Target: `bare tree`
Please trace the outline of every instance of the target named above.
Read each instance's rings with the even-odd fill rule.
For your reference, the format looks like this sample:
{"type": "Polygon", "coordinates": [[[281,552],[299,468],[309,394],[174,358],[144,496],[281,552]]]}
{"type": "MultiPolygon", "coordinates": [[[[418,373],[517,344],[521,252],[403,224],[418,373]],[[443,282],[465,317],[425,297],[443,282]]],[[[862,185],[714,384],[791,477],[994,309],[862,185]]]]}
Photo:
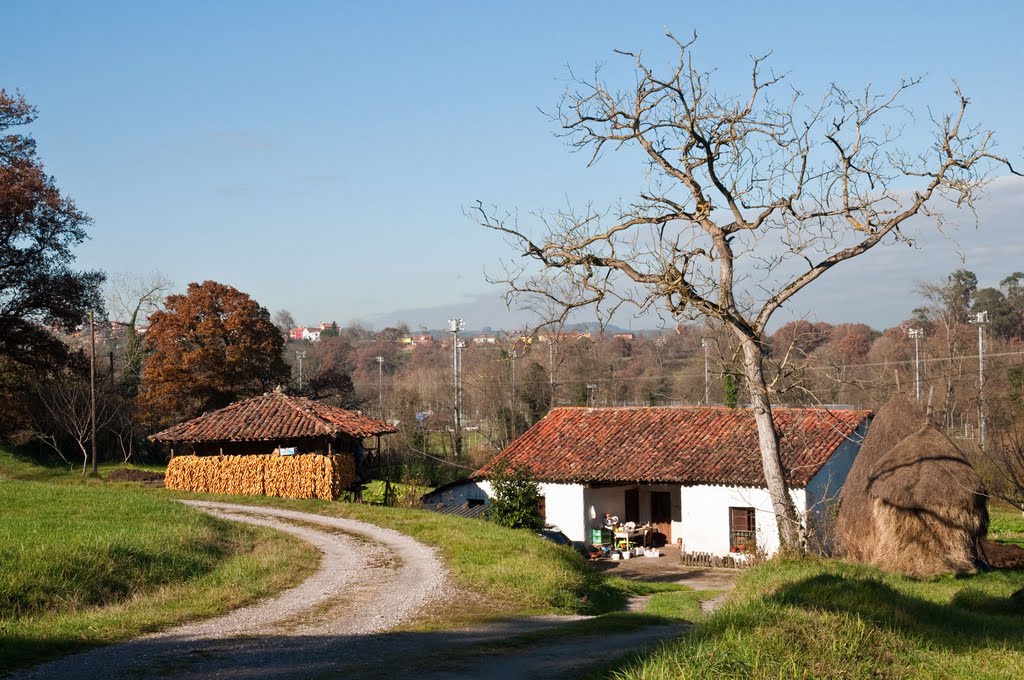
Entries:
{"type": "Polygon", "coordinates": [[[274,314],[272,318],[273,324],[284,334],[288,333],[291,329],[296,327],[296,323],[291,313],[285,309],[279,309],[274,314]]]}
{"type": "Polygon", "coordinates": [[[986,449],[976,448],[973,452],[976,460],[980,457],[986,458],[987,465],[978,466],[983,472],[989,493],[994,496],[1003,500],[1024,512],[1024,432],[1019,427],[1010,430],[993,446],[986,449]]]}
{"type": "Polygon", "coordinates": [[[763,469],[784,548],[799,548],[802,527],[787,490],[764,366],[767,349],[764,333],[771,317],[784,304],[834,266],[861,255],[881,243],[912,242],[903,226],[916,214],[942,221],[942,213],[933,207],[941,198],[969,209],[992,170],[1009,164],[994,154],[992,133],[966,123],[967,98],[955,87],[958,105],[952,114],[933,119],[934,140],[917,154],[903,150],[899,134],[911,114],[899,101],[919,80],[904,80],[891,91],[878,93],[869,86],[857,94],[834,85],[808,106],[800,92],[784,90],[784,77],[765,71],[765,57],[753,58],[751,88],[740,96],[726,96],[712,85],[712,73],[694,67],[689,43],[670,37],[678,49],[678,59],[663,76],[651,69],[639,53],[617,52],[634,62],[635,82],[619,91],[604,82],[599,68],[590,80],[573,76],[554,117],[574,149],[587,152],[593,165],[607,149],[636,148],[646,161],[645,185],[634,199],[606,210],[571,208],[537,215],[537,236],[519,226],[517,215],[477,204],[469,212],[484,226],[498,231],[528,259],[508,266],[502,279],[510,295],[559,303],[564,319],[573,309],[592,305],[603,320],[624,305],[664,309],[676,320],[705,316],[721,321],[736,337],[742,348],[742,365],[756,423],[763,469]]]}
{"type": "Polygon", "coordinates": [[[173,286],[173,282],[158,270],[147,275],[135,274],[120,274],[111,277],[108,283],[107,292],[108,309],[112,322],[111,335],[112,341],[121,335],[122,383],[132,394],[137,389],[144,352],[142,338],[139,332],[139,325],[145,323],[150,314],[162,308],[163,302],[173,286]]]}
{"type": "MultiPolygon", "coordinates": [[[[65,456],[62,444],[70,440],[83,456],[83,475],[87,470],[90,452],[89,442],[92,430],[90,417],[91,411],[90,388],[88,381],[69,372],[65,372],[39,386],[37,394],[39,407],[32,412],[34,436],[52,448],[66,462],[70,463],[65,456]]],[[[96,429],[105,429],[117,413],[107,394],[101,394],[96,405],[96,429]]]]}

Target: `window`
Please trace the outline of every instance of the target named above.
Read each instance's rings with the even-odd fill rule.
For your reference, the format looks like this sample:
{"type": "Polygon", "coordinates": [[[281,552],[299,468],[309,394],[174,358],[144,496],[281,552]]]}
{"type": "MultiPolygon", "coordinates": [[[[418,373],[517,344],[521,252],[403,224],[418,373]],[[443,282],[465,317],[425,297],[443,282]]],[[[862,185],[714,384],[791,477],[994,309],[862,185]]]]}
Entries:
{"type": "Polygon", "coordinates": [[[752,552],[756,550],[756,537],[755,510],[751,508],[729,508],[730,518],[730,552],[752,552]]]}

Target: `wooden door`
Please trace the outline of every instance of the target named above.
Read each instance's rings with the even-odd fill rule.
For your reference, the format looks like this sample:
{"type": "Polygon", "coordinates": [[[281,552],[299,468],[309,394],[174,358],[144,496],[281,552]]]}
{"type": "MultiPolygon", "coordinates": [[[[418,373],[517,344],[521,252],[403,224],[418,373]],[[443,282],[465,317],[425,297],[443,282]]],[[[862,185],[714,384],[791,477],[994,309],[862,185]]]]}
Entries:
{"type": "Polygon", "coordinates": [[[640,506],[639,489],[629,489],[624,492],[624,513],[623,522],[633,521],[638,524],[640,523],[640,514],[639,510],[640,506]]]}
{"type": "Polygon", "coordinates": [[[671,496],[670,492],[658,491],[651,491],[650,496],[651,508],[650,519],[651,523],[655,528],[658,533],[664,536],[664,544],[668,544],[672,542],[671,528],[671,496]]]}

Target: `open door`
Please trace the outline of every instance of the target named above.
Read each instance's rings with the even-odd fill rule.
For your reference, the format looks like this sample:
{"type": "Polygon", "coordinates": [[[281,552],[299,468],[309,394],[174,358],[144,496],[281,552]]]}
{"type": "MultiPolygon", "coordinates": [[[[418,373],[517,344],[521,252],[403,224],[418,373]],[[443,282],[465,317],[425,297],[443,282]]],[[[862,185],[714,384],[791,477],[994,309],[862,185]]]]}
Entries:
{"type": "Polygon", "coordinates": [[[650,516],[652,524],[658,533],[655,544],[665,545],[672,543],[671,526],[671,496],[670,492],[662,491],[652,491],[650,494],[651,510],[650,516]]]}

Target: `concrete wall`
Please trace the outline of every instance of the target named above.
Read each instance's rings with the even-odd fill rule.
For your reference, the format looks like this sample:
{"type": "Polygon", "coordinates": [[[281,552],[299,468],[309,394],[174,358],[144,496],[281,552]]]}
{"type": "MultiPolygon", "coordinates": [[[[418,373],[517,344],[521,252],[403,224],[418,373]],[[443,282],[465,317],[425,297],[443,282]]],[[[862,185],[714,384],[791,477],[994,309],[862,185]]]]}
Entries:
{"type": "Polygon", "coordinates": [[[808,540],[812,550],[831,551],[831,538],[835,520],[834,515],[840,493],[867,432],[867,424],[860,426],[848,440],[841,445],[827,462],[809,482],[806,489],[808,540]]]}
{"type": "MultiPolygon", "coordinates": [[[[751,507],[755,509],[755,522],[758,549],[772,555],[780,548],[775,519],[767,489],[750,487],[732,487],[713,485],[697,485],[682,487],[682,514],[681,533],[672,538],[683,538],[683,549],[688,552],[706,552],[721,556],[729,554],[730,544],[730,507],[751,507]]],[[[799,514],[805,510],[805,494],[803,489],[791,489],[790,493],[799,514]]]]}

